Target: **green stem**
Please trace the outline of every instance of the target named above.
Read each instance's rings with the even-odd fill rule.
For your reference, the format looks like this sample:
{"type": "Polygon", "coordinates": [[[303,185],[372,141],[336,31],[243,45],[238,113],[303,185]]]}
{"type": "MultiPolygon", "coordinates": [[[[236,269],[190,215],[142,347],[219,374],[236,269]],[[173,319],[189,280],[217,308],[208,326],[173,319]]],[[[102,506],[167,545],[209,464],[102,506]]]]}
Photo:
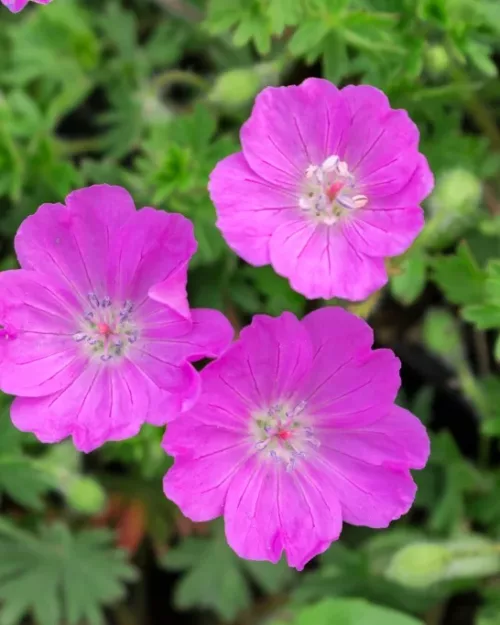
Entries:
{"type": "Polygon", "coordinates": [[[204,91],[208,90],[211,83],[196,73],[183,70],[173,69],[175,70],[169,70],[160,74],[153,78],[152,84],[157,90],[164,89],[175,84],[182,84],[192,86],[204,91]]]}
{"type": "Polygon", "coordinates": [[[71,140],[60,140],[59,143],[60,148],[63,153],[69,155],[76,155],[88,152],[100,152],[103,148],[103,141],[102,137],[90,137],[90,138],[71,140]]]}
{"type": "Polygon", "coordinates": [[[490,443],[488,437],[481,433],[482,422],[488,418],[488,404],[484,394],[476,378],[464,362],[458,369],[458,380],[463,393],[475,409],[478,414],[480,422],[479,424],[480,432],[478,459],[478,465],[482,468],[487,468],[489,462],[490,448],[490,443]]]}

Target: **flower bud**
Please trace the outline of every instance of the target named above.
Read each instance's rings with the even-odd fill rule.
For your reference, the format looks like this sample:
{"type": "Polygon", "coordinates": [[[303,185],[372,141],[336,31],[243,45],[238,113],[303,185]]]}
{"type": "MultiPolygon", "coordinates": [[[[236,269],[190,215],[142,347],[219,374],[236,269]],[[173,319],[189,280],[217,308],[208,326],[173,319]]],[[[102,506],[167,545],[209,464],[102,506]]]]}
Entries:
{"type": "Polygon", "coordinates": [[[78,476],[71,482],[67,490],[66,497],[68,503],[74,510],[83,514],[93,515],[102,511],[106,502],[106,495],[104,490],[98,482],[90,477],[82,476],[78,476]]]}
{"type": "Polygon", "coordinates": [[[228,109],[233,109],[244,105],[253,99],[256,95],[263,87],[277,83],[281,66],[278,62],[270,62],[268,63],[263,63],[250,67],[230,70],[219,75],[216,80],[208,96],[209,100],[222,107],[228,109]]]}
{"type": "Polygon", "coordinates": [[[425,55],[425,62],[426,68],[431,75],[436,78],[444,74],[450,65],[449,55],[445,47],[441,45],[430,45],[426,48],[425,55]]]}
{"type": "Polygon", "coordinates": [[[419,239],[419,244],[431,249],[442,249],[450,245],[481,218],[479,208],[482,192],[481,182],[475,175],[466,169],[457,168],[446,172],[438,178],[435,189],[428,202],[430,215],[425,227],[419,239]]]}
{"type": "Polygon", "coordinates": [[[429,586],[441,580],[445,575],[452,556],[447,548],[439,544],[425,543],[416,543],[407,546],[397,552],[393,558],[386,573],[387,577],[405,586],[416,588],[421,588],[429,586]]]}

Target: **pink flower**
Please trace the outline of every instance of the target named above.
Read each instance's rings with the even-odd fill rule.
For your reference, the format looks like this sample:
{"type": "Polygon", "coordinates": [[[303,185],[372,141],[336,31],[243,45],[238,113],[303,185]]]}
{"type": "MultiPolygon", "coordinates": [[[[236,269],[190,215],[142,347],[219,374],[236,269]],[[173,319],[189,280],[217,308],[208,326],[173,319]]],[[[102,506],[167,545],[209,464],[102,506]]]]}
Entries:
{"type": "Polygon", "coordinates": [[[164,491],[192,521],[207,521],[223,514],[228,544],[243,558],[276,562],[285,551],[289,565],[301,570],[310,559],[322,552],[339,536],[343,522],[381,529],[410,510],[416,491],[409,468],[424,468],[429,454],[429,439],[419,419],[393,403],[400,385],[398,359],[387,349],[372,350],[373,334],[367,323],[340,308],[322,308],[299,321],[289,312],[275,319],[257,315],[250,326],[242,331],[241,336],[220,358],[202,370],[203,391],[196,407],[168,426],[163,448],[176,459],[173,467],[165,476],[164,491]]]}
{"type": "Polygon", "coordinates": [[[383,257],[399,255],[409,247],[423,227],[424,219],[420,204],[433,188],[433,178],[425,158],[418,152],[419,132],[404,110],[392,110],[386,96],[377,89],[367,86],[350,86],[340,90],[326,80],[308,79],[299,86],[267,88],[258,96],[250,118],[241,129],[242,152],[230,156],[220,162],[212,173],[209,189],[218,214],[218,226],[230,247],[246,261],[257,266],[271,264],[277,273],[289,279],[292,288],[310,298],[327,298],[338,297],[361,301],[388,282],[383,257]]]}
{"type": "Polygon", "coordinates": [[[70,193],[65,204],[44,204],[22,224],[15,239],[15,248],[22,269],[0,273],[0,390],[16,396],[10,416],[19,430],[33,432],[42,442],[55,442],[71,435],[78,450],[89,451],[109,440],[117,440],[135,436],[144,422],[162,425],[181,410],[191,407],[199,395],[200,377],[189,361],[220,354],[232,340],[232,328],[223,315],[214,310],[195,309],[190,312],[186,292],[187,266],[196,246],[191,222],[182,216],[146,208],[136,211],[132,198],[123,188],[99,185],[70,193]]]}
{"type": "MultiPolygon", "coordinates": [[[[29,1],[30,0],[0,0],[2,4],[6,6],[12,13],[17,13],[21,11],[21,10],[25,8],[29,1]]],[[[34,2],[45,5],[49,4],[53,0],[31,0],[34,2]]]]}

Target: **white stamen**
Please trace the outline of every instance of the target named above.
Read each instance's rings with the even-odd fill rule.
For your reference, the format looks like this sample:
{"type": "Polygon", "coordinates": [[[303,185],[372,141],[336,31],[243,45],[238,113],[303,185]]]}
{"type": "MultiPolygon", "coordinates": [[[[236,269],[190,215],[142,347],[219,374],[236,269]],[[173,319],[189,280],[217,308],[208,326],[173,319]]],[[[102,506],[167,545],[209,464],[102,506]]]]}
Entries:
{"type": "Polygon", "coordinates": [[[339,157],[335,155],[331,155],[333,156],[330,156],[323,162],[322,167],[323,171],[330,172],[334,172],[337,167],[338,162],[339,164],[339,157]]]}
{"type": "Polygon", "coordinates": [[[368,203],[368,199],[367,196],[363,195],[357,195],[352,198],[353,202],[355,208],[363,208],[368,203]]]}
{"type": "Polygon", "coordinates": [[[329,226],[334,225],[349,216],[356,210],[364,207],[368,202],[366,195],[356,194],[356,182],[354,177],[350,172],[347,162],[340,160],[339,155],[331,155],[326,158],[321,165],[310,164],[306,170],[302,189],[298,199],[298,205],[302,213],[315,222],[321,222],[329,226]]]}

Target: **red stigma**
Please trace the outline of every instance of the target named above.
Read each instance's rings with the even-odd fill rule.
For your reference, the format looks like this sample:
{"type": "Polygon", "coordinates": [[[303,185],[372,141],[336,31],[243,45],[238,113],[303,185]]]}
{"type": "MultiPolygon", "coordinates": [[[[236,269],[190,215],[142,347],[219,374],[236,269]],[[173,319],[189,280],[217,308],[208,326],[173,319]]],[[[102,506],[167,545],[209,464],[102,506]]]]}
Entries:
{"type": "Polygon", "coordinates": [[[292,436],[292,432],[291,432],[287,430],[280,430],[277,434],[278,438],[283,441],[287,441],[292,436]]]}
{"type": "Polygon", "coordinates": [[[108,337],[113,333],[112,330],[108,324],[102,322],[97,324],[97,329],[98,333],[106,337],[108,337]]]}
{"type": "Polygon", "coordinates": [[[328,187],[328,188],[326,192],[327,195],[330,200],[333,201],[335,200],[338,194],[344,186],[344,182],[338,181],[333,183],[328,187]]]}

